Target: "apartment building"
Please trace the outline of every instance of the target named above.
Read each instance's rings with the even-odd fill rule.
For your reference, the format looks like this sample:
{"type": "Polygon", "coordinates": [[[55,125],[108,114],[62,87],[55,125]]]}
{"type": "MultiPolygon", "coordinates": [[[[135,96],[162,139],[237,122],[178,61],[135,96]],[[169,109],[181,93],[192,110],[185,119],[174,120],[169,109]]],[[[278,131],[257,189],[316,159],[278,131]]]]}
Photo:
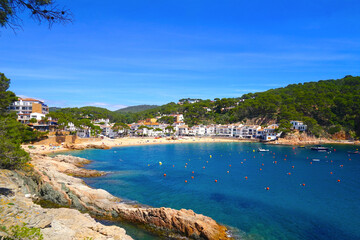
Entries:
{"type": "Polygon", "coordinates": [[[18,117],[18,121],[19,121],[26,124],[29,123],[30,119],[33,118],[39,120],[47,114],[49,113],[49,109],[47,105],[43,101],[31,98],[18,98],[18,100],[12,103],[9,107],[10,110],[16,112],[18,117]]]}

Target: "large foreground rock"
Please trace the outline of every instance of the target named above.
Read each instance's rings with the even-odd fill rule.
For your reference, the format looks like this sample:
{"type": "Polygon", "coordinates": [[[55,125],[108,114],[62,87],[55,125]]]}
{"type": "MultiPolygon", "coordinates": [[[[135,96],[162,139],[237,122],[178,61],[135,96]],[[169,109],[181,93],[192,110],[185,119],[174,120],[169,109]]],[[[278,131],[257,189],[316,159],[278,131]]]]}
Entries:
{"type": "MultiPolygon", "coordinates": [[[[16,225],[21,226],[25,223],[28,228],[40,228],[43,235],[44,239],[55,240],[82,240],[84,239],[131,240],[132,238],[126,234],[125,230],[116,226],[105,226],[97,222],[87,214],[81,214],[78,210],[65,208],[47,209],[41,207],[33,202],[27,188],[20,179],[20,182],[17,174],[7,170],[0,170],[0,225],[8,227],[16,225]]],[[[5,232],[0,232],[0,236],[6,236],[5,232]]]]}
{"type": "MultiPolygon", "coordinates": [[[[165,235],[178,236],[183,236],[195,239],[228,239],[226,232],[226,227],[220,225],[212,219],[203,215],[194,213],[192,210],[176,210],[168,208],[154,208],[142,206],[126,204],[120,199],[101,189],[93,189],[87,186],[81,179],[73,177],[79,171],[83,173],[89,170],[76,167],[86,163],[86,160],[70,156],[58,156],[54,158],[42,155],[32,155],[32,163],[41,178],[40,186],[37,192],[40,198],[65,206],[72,207],[81,210],[85,210],[95,215],[109,219],[126,221],[161,230],[165,235]]],[[[34,184],[26,183],[30,186],[34,184]]]]}

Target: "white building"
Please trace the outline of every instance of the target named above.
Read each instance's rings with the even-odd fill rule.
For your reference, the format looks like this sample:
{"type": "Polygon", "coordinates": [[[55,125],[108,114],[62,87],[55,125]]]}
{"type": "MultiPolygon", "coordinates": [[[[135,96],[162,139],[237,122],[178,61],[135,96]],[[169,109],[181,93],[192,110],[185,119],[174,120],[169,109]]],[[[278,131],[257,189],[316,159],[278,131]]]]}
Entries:
{"type": "Polygon", "coordinates": [[[96,124],[101,124],[105,125],[110,124],[110,120],[108,119],[96,119],[98,120],[94,120],[93,123],[96,124]]]}
{"type": "Polygon", "coordinates": [[[307,125],[303,124],[303,122],[301,121],[293,121],[295,120],[289,122],[293,125],[293,129],[301,131],[306,131],[307,129],[307,125]]]}
{"type": "Polygon", "coordinates": [[[36,119],[38,121],[43,120],[41,119],[45,118],[46,115],[41,113],[33,112],[35,113],[31,113],[30,115],[30,119],[36,119]]]}
{"type": "MultiPolygon", "coordinates": [[[[28,123],[31,118],[30,114],[34,113],[43,114],[43,117],[44,116],[49,113],[49,109],[47,105],[44,102],[44,101],[31,98],[18,98],[18,100],[14,102],[9,106],[9,110],[14,111],[15,111],[18,116],[18,121],[22,122],[23,123],[28,123]]],[[[35,119],[36,118],[41,115],[33,115],[35,119]]]]}
{"type": "Polygon", "coordinates": [[[205,129],[205,135],[208,136],[212,136],[216,135],[216,127],[213,125],[207,125],[205,129]]]}
{"type": "Polygon", "coordinates": [[[77,129],[74,124],[75,123],[69,122],[67,126],[65,126],[65,130],[68,131],[72,132],[77,130],[77,129]]]}
{"type": "Polygon", "coordinates": [[[276,129],[278,129],[279,126],[277,124],[273,124],[271,125],[270,125],[264,129],[264,134],[262,138],[263,140],[268,141],[273,141],[279,138],[282,132],[277,132],[276,129]]]}
{"type": "Polygon", "coordinates": [[[187,125],[183,125],[181,126],[177,126],[177,135],[186,136],[189,134],[189,129],[187,125]]]}
{"type": "Polygon", "coordinates": [[[197,126],[193,126],[192,129],[195,136],[202,136],[206,135],[206,127],[203,125],[195,125],[197,126]]]}
{"type": "Polygon", "coordinates": [[[77,136],[81,138],[87,138],[91,137],[91,128],[89,127],[84,127],[77,130],[77,136]]]}

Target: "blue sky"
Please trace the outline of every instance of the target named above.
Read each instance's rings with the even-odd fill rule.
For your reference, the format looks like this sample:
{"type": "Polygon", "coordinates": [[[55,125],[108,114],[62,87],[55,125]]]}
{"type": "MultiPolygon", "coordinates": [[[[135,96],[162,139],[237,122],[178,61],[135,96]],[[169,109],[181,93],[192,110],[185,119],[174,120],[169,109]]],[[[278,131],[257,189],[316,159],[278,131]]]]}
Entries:
{"type": "Polygon", "coordinates": [[[124,106],[144,104],[162,104],[188,97],[208,99],[227,97],[238,97],[245,93],[261,91],[294,83],[342,78],[346,75],[360,75],[360,0],[314,0],[310,1],[266,0],[249,1],[237,0],[208,1],[198,0],[134,0],[130,1],[114,0],[97,1],[91,0],[57,0],[58,5],[64,5],[73,12],[74,20],[72,24],[62,25],[54,25],[50,31],[46,25],[39,25],[28,18],[24,17],[23,30],[18,31],[16,35],[9,29],[0,29],[0,71],[12,80],[10,89],[19,95],[43,99],[51,106],[67,107],[90,105],[104,107],[114,110],[124,106]]]}

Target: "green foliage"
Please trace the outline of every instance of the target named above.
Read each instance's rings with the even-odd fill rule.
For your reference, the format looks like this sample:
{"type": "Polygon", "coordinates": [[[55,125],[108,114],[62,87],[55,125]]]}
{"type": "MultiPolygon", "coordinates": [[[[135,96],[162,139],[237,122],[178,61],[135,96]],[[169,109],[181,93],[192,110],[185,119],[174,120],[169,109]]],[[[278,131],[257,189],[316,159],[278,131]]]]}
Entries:
{"type": "Polygon", "coordinates": [[[164,116],[160,118],[156,121],[158,122],[168,124],[173,124],[175,121],[175,117],[171,116],[164,116]]]}
{"type": "Polygon", "coordinates": [[[9,113],[7,108],[12,102],[16,100],[15,95],[11,92],[7,90],[10,84],[10,79],[6,78],[4,74],[0,73],[0,140],[0,168],[17,169],[23,167],[26,162],[29,161],[29,155],[21,148],[20,144],[24,142],[30,141],[39,137],[34,131],[27,126],[20,123],[16,120],[16,114],[12,113],[9,113]]]}
{"type": "Polygon", "coordinates": [[[293,125],[291,124],[289,120],[283,119],[281,120],[280,120],[279,124],[279,128],[275,130],[278,132],[281,132],[286,135],[286,134],[290,132],[293,125]]]}
{"type": "MultiPolygon", "coordinates": [[[[239,98],[228,98],[209,100],[200,100],[196,103],[190,104],[188,99],[181,99],[183,104],[179,105],[172,102],[158,107],[134,113],[129,113],[113,112],[106,109],[91,107],[61,109],[55,112],[65,114],[69,122],[86,116],[90,119],[108,118],[113,122],[129,123],[148,118],[152,118],[164,114],[173,114],[180,113],[184,114],[185,122],[190,126],[198,124],[225,124],[245,121],[249,119],[257,119],[260,125],[267,124],[271,121],[281,122],[281,120],[287,120],[283,124],[284,131],[288,131],[289,127],[288,122],[291,120],[299,120],[308,125],[308,132],[316,136],[323,136],[336,130],[335,126],[339,126],[349,134],[354,134],[360,138],[360,77],[347,76],[343,79],[314,82],[310,82],[302,84],[292,84],[282,88],[273,89],[263,92],[245,94],[239,98]]],[[[162,117],[158,121],[171,124],[170,117],[162,117]]]]}
{"type": "Polygon", "coordinates": [[[33,118],[32,118],[28,121],[31,123],[37,123],[37,119],[33,118]]]}
{"type": "Polygon", "coordinates": [[[7,91],[10,85],[10,79],[6,78],[6,76],[2,73],[0,73],[0,115],[3,115],[7,113],[8,112],[8,108],[11,103],[17,100],[17,99],[14,93],[10,91],[7,91]]]}
{"type": "Polygon", "coordinates": [[[8,236],[1,239],[8,240],[40,240],[44,239],[42,234],[40,230],[40,228],[32,228],[26,227],[26,226],[25,222],[22,226],[16,225],[12,226],[8,229],[4,226],[0,226],[0,231],[4,232],[8,234],[8,236]]]}
{"type": "Polygon", "coordinates": [[[115,111],[115,112],[122,113],[135,113],[140,112],[151,109],[158,107],[157,105],[138,105],[136,106],[132,106],[120,109],[115,111]]]}

